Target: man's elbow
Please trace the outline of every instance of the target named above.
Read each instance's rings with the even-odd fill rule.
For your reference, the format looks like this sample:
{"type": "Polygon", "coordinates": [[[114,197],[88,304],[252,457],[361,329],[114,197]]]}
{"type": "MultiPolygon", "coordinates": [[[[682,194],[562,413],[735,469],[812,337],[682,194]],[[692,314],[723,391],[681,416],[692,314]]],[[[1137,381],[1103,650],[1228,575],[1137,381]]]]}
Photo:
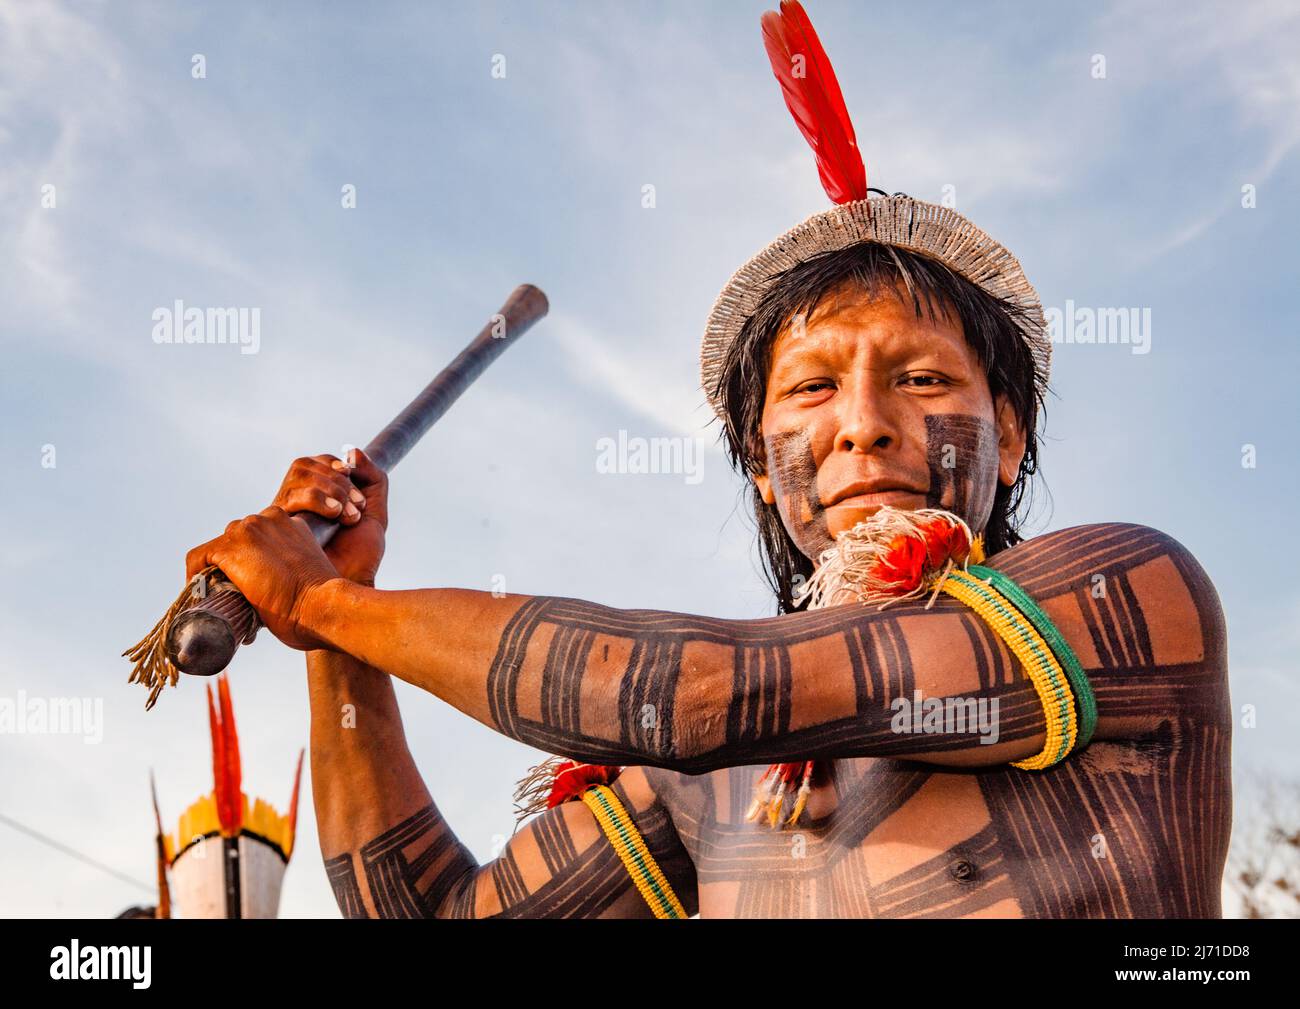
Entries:
{"type": "Polygon", "coordinates": [[[686,658],[679,668],[673,699],[673,710],[670,731],[653,733],[655,751],[651,756],[651,763],[679,773],[696,774],[707,772],[726,765],[718,762],[725,757],[730,697],[733,677],[730,669],[720,670],[713,663],[693,662],[686,658]]]}
{"type": "Polygon", "coordinates": [[[1151,606],[1152,617],[1166,637],[1200,652],[1200,660],[1206,668],[1226,669],[1226,622],[1218,593],[1208,574],[1192,552],[1179,541],[1165,533],[1150,530],[1151,536],[1157,539],[1167,560],[1177,574],[1167,593],[1152,592],[1157,596],[1156,604],[1151,606]]]}
{"type": "Polygon", "coordinates": [[[1227,639],[1226,622],[1219,595],[1207,572],[1189,549],[1169,534],[1144,527],[1140,528],[1147,548],[1141,561],[1126,571],[1125,605],[1143,618],[1142,637],[1135,638],[1133,651],[1147,654],[1152,671],[1183,669],[1186,677],[1179,684],[1177,706],[1185,715],[1220,724],[1231,719],[1228,694],[1227,639]]]}

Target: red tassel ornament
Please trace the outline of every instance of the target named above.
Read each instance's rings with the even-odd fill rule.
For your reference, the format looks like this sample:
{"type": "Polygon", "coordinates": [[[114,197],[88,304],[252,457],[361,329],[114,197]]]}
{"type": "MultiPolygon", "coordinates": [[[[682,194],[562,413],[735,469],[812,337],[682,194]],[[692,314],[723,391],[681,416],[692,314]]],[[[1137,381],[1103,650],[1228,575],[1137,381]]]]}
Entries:
{"type": "MultiPolygon", "coordinates": [[[[809,600],[808,610],[853,603],[878,603],[881,608],[902,599],[917,598],[931,592],[931,603],[943,578],[953,567],[982,562],[984,555],[981,538],[973,536],[965,522],[952,513],[936,509],[900,510],[886,506],[844,533],[821,555],[816,572],[800,590],[797,601],[809,600]]],[[[753,821],[765,819],[772,827],[778,826],[787,800],[793,795],[793,810],[784,823],[791,826],[799,820],[818,774],[817,761],[771,764],[759,780],[747,818],[753,821]]]]}
{"type": "Polygon", "coordinates": [[[617,779],[622,770],[622,766],[586,764],[560,757],[553,757],[531,769],[526,777],[518,784],[514,797],[517,824],[529,816],[555,807],[565,802],[580,798],[588,789],[600,785],[608,785],[617,779]]]}

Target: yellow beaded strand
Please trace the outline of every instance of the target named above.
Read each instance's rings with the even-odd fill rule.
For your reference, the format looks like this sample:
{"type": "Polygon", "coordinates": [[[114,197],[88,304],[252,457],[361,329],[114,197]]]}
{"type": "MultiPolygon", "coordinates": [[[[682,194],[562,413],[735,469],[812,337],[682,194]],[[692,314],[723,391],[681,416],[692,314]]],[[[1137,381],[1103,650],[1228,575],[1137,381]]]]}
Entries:
{"type": "Polygon", "coordinates": [[[942,581],[940,589],[973,609],[1006,644],[1019,661],[1033,684],[1043,706],[1046,723],[1046,737],[1043,748],[1036,756],[1010,764],[1022,770],[1041,770],[1056,764],[1071,752],[1077,739],[1078,727],[1074,698],[1063,669],[1050,648],[1038,632],[1001,593],[960,569],[953,569],[942,581]]]}
{"type": "Polygon", "coordinates": [[[682,919],[689,917],[645,843],[642,836],[624,807],[612,790],[605,786],[593,786],[582,795],[582,801],[590,808],[638,890],[657,918],[682,919]]]}

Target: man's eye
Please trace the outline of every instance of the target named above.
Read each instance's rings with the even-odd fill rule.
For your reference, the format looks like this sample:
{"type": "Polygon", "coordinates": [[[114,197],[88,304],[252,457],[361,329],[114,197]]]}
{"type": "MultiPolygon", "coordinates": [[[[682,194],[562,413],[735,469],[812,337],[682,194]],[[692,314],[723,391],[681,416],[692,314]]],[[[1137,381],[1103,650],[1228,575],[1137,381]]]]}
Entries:
{"type": "Polygon", "coordinates": [[[903,380],[907,383],[912,383],[922,388],[938,386],[944,384],[944,380],[938,376],[930,375],[910,375],[903,380]]]}
{"type": "Polygon", "coordinates": [[[796,391],[798,393],[812,392],[833,387],[831,383],[826,381],[815,381],[799,387],[796,391]]]}

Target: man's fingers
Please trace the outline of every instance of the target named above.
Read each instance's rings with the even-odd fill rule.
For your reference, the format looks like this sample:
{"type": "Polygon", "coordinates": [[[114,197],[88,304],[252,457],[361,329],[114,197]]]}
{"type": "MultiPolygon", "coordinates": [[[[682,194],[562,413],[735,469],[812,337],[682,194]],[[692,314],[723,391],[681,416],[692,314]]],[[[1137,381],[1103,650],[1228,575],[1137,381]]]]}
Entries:
{"type": "MultiPolygon", "coordinates": [[[[274,504],[263,509],[255,516],[249,516],[246,521],[251,530],[257,530],[259,521],[267,521],[272,529],[275,523],[289,522],[299,530],[299,534],[314,544],[315,540],[308,525],[301,517],[289,514],[284,508],[274,504]]],[[[359,514],[351,520],[359,518],[359,514]]]]}
{"type": "Polygon", "coordinates": [[[354,448],[349,453],[351,464],[351,479],[359,487],[367,487],[387,480],[387,475],[375,465],[362,449],[354,448]]]}
{"type": "Polygon", "coordinates": [[[298,458],[290,467],[290,474],[295,478],[295,482],[307,482],[316,477],[324,477],[334,479],[347,479],[351,468],[346,462],[331,454],[322,454],[314,456],[298,458]]]}
{"type": "Polygon", "coordinates": [[[201,570],[212,565],[220,566],[220,558],[223,554],[223,548],[230,546],[233,538],[255,533],[258,523],[264,519],[284,518],[285,512],[280,508],[273,505],[256,514],[228,522],[222,535],[193,548],[186,555],[186,579],[190,579],[201,570]]]}
{"type": "Polygon", "coordinates": [[[353,488],[364,488],[382,484],[387,478],[361,448],[350,449],[347,460],[328,454],[298,458],[291,467],[292,482],[297,484],[320,483],[322,478],[338,482],[332,485],[340,492],[331,495],[342,501],[350,501],[360,509],[365,509],[366,497],[359,491],[352,493],[353,488]]]}
{"type": "Polygon", "coordinates": [[[360,506],[349,495],[356,490],[349,482],[343,481],[344,490],[334,487],[327,490],[317,486],[294,488],[277,503],[288,513],[307,512],[348,525],[358,522],[361,516],[360,508],[365,506],[363,497],[360,506]]]}
{"type": "Polygon", "coordinates": [[[187,553],[186,562],[186,581],[191,580],[198,572],[211,565],[214,561],[210,559],[213,545],[218,541],[214,539],[193,548],[187,553]]]}
{"type": "Polygon", "coordinates": [[[341,517],[345,503],[336,495],[340,492],[333,488],[327,491],[318,486],[295,488],[276,503],[288,513],[309,512],[335,521],[341,517]]]}
{"type": "Polygon", "coordinates": [[[352,517],[347,506],[351,504],[361,511],[367,506],[365,496],[348,477],[346,472],[334,469],[333,463],[339,462],[335,456],[323,455],[295,460],[274,503],[286,511],[309,510],[333,519],[338,519],[346,513],[352,517]],[[340,507],[332,512],[320,512],[314,507],[302,507],[299,496],[302,491],[321,491],[323,496],[340,501],[340,507]]]}

